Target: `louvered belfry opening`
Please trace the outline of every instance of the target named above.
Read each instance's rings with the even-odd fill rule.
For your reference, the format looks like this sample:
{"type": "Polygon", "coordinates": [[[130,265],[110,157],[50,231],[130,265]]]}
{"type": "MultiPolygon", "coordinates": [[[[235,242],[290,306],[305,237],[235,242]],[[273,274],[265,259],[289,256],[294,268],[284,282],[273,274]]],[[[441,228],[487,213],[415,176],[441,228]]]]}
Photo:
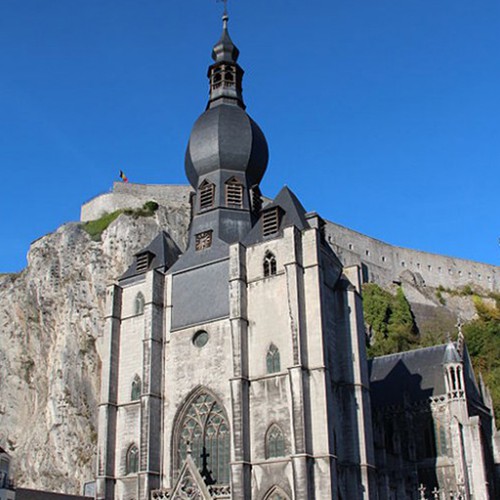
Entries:
{"type": "Polygon", "coordinates": [[[269,236],[274,234],[278,232],[279,226],[279,211],[278,207],[267,210],[263,213],[262,218],[262,228],[263,236],[269,236]]]}
{"type": "Polygon", "coordinates": [[[225,186],[226,190],[226,206],[233,208],[243,208],[243,186],[241,182],[234,178],[233,178],[226,182],[225,186]]]}
{"type": "Polygon", "coordinates": [[[200,210],[203,210],[211,208],[214,206],[215,189],[215,185],[205,180],[200,186],[199,191],[199,200],[200,210]]]}
{"type": "Polygon", "coordinates": [[[141,254],[137,255],[136,262],[136,271],[139,273],[147,271],[149,267],[151,254],[148,252],[146,252],[141,254]]]}

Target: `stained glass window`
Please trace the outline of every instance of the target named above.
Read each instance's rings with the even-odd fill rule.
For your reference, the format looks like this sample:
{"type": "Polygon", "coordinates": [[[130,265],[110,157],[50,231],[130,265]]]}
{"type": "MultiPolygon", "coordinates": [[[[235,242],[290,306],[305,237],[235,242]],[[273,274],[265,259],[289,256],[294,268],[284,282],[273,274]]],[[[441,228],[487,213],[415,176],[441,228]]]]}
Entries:
{"type": "Polygon", "coordinates": [[[203,330],[199,330],[201,331],[196,332],[194,336],[193,337],[193,343],[196,347],[200,347],[200,348],[206,345],[209,339],[209,336],[207,332],[203,330]]]}
{"type": "Polygon", "coordinates": [[[207,484],[229,484],[230,440],[229,427],[223,410],[219,403],[208,393],[202,391],[191,403],[182,418],[180,426],[180,435],[178,444],[176,470],[179,471],[187,455],[187,450],[191,449],[191,455],[201,474],[207,484]]]}
{"type": "Polygon", "coordinates": [[[139,458],[139,454],[137,446],[133,443],[129,448],[127,452],[126,459],[126,474],[136,473],[138,472],[139,458]]]}
{"type": "Polygon", "coordinates": [[[143,295],[140,291],[136,296],[135,301],[135,313],[136,315],[143,314],[144,310],[145,300],[143,295]]]}
{"type": "Polygon", "coordinates": [[[272,488],[271,489],[265,497],[265,500],[287,500],[290,498],[278,487],[276,486],[272,488]]]}
{"type": "Polygon", "coordinates": [[[275,424],[271,425],[266,434],[265,442],[266,446],[266,458],[272,458],[281,457],[285,455],[285,446],[284,437],[283,433],[278,425],[275,424]]]}
{"type": "Polygon", "coordinates": [[[131,400],[134,401],[140,399],[141,393],[141,381],[140,377],[136,374],[132,382],[131,395],[131,400]]]}
{"type": "Polygon", "coordinates": [[[276,258],[275,257],[271,252],[267,252],[264,258],[263,269],[264,267],[264,276],[267,277],[276,274],[277,270],[276,258]]]}
{"type": "Polygon", "coordinates": [[[268,350],[266,358],[267,369],[267,373],[275,373],[280,372],[280,354],[278,348],[273,344],[271,344],[268,350]]]}

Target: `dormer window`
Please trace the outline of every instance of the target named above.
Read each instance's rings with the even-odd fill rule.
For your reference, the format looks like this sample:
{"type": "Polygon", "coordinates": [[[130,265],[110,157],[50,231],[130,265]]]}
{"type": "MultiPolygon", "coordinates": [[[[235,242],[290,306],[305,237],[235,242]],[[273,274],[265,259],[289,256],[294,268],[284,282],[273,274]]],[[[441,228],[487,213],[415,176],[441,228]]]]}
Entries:
{"type": "Polygon", "coordinates": [[[143,252],[145,253],[138,254],[136,257],[136,270],[138,273],[142,273],[147,271],[151,262],[152,253],[148,252],[143,252]]]}
{"type": "Polygon", "coordinates": [[[279,226],[279,210],[277,206],[264,212],[262,216],[262,232],[264,237],[272,235],[278,232],[279,226]]]}
{"type": "Polygon", "coordinates": [[[205,180],[199,187],[199,204],[200,210],[203,210],[211,208],[214,206],[215,190],[215,185],[205,180]]]}
{"type": "Polygon", "coordinates": [[[225,183],[226,205],[227,207],[236,208],[243,208],[243,184],[235,178],[233,177],[225,183]]]}

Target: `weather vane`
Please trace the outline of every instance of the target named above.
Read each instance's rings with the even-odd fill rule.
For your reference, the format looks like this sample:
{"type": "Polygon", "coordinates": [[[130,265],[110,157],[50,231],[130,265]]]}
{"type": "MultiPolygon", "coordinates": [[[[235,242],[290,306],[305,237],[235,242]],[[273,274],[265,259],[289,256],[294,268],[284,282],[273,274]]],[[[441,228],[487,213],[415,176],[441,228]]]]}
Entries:
{"type": "Polygon", "coordinates": [[[223,15],[226,16],[228,16],[227,8],[227,4],[228,0],[216,0],[218,4],[219,3],[223,3],[224,5],[224,11],[223,15]]]}

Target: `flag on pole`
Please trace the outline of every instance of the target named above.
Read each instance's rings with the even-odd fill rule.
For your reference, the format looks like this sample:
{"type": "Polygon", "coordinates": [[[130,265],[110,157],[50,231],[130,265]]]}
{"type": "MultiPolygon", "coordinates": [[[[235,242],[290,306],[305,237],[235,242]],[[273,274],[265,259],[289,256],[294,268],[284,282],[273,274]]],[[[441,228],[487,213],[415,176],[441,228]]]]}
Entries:
{"type": "Polygon", "coordinates": [[[119,175],[123,182],[127,183],[128,181],[128,179],[122,170],[121,169],[119,175]]]}

